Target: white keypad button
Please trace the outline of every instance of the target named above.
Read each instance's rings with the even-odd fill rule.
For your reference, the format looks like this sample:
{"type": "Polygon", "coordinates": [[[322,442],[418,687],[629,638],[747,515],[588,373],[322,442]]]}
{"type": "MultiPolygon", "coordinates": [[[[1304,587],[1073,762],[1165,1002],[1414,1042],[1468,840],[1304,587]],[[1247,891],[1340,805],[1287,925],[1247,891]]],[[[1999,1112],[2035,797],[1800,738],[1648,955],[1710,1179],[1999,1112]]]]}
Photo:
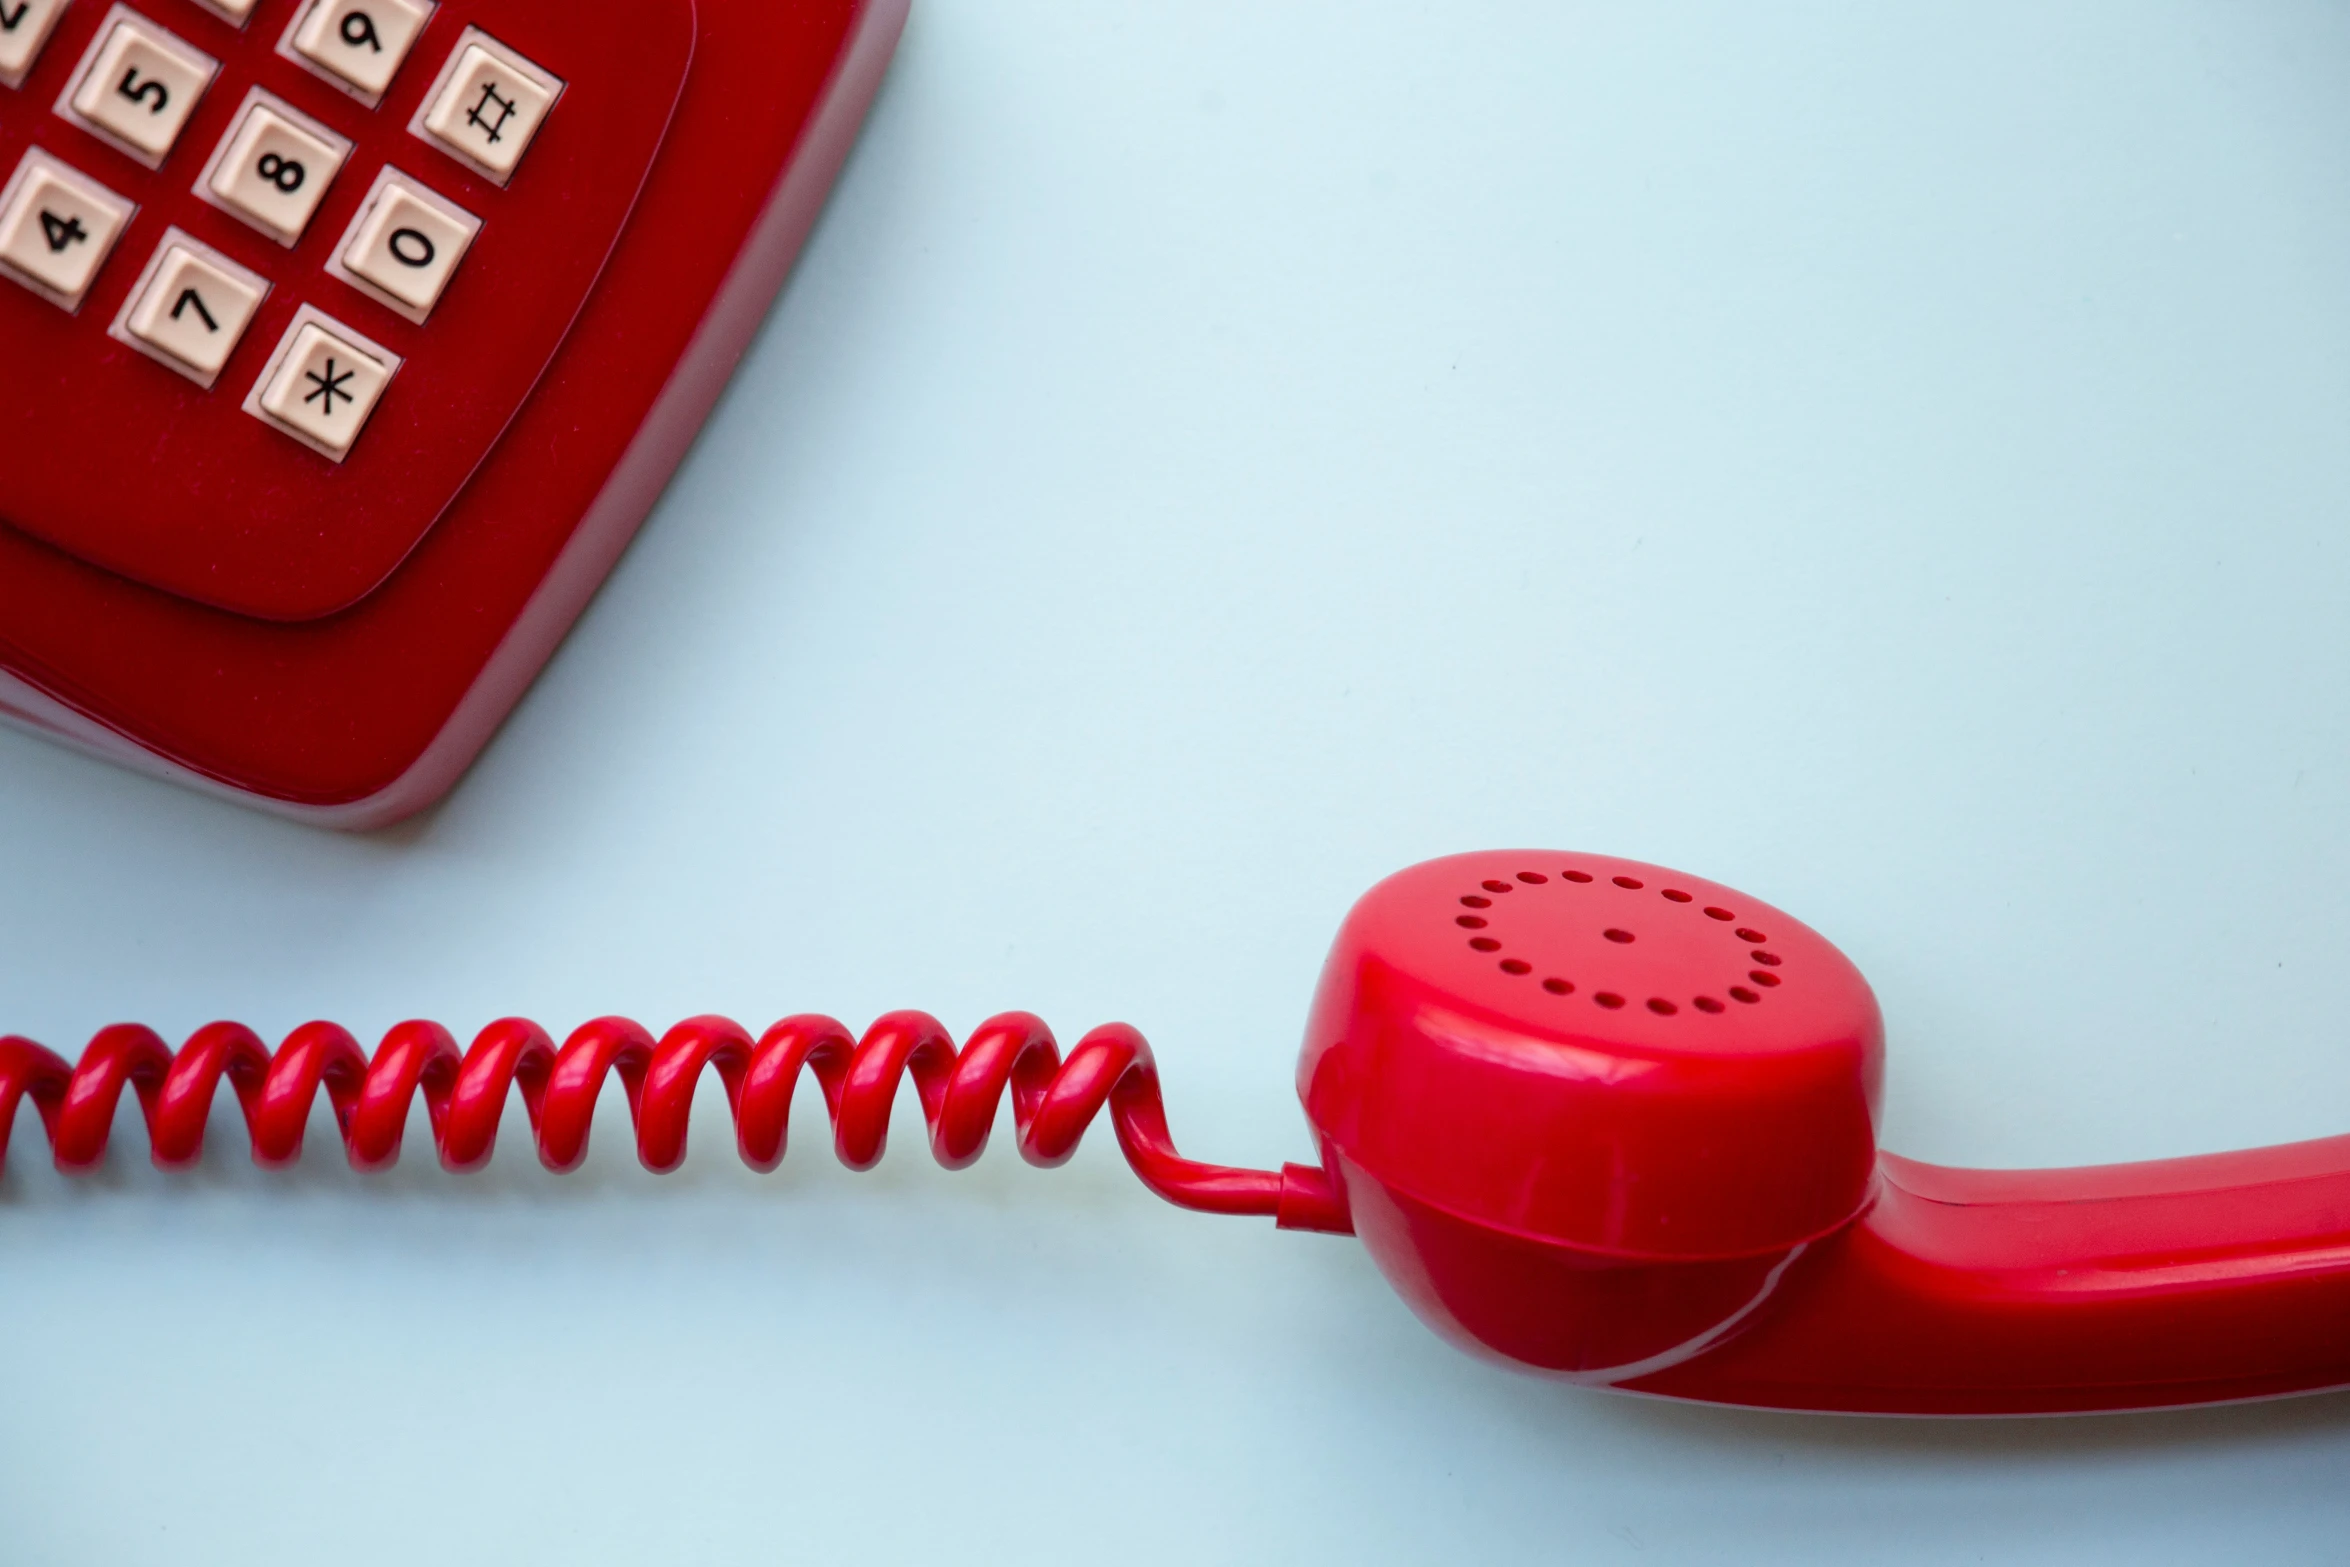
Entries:
{"type": "Polygon", "coordinates": [[[29,151],[0,197],[0,268],[63,308],[76,311],[136,209],[131,202],[43,152],[29,151]]]}
{"type": "Polygon", "coordinates": [[[257,391],[255,403],[263,417],[339,462],[350,452],[390,381],[395,365],[353,341],[354,336],[313,315],[298,320],[280,354],[257,391]]]}
{"type": "Polygon", "coordinates": [[[383,295],[412,320],[421,322],[436,305],[482,225],[480,220],[400,171],[387,169],[338,252],[339,269],[383,295]]]}
{"type": "Polygon", "coordinates": [[[519,163],[563,88],[561,80],[477,30],[468,33],[419,119],[418,129],[435,143],[503,183],[519,163]]]}
{"type": "Polygon", "coordinates": [[[432,6],[420,0],[313,0],[313,6],[301,19],[292,37],[292,46],[301,57],[372,100],[388,88],[432,14],[432,6]]]}
{"type": "Polygon", "coordinates": [[[145,18],[118,8],[98,37],[70,98],[71,116],[125,147],[151,166],[158,165],[174,146],[218,69],[218,63],[145,18]]]}
{"type": "Polygon", "coordinates": [[[299,240],[350,153],[351,143],[274,99],[256,94],[232,127],[205,178],[205,189],[218,203],[289,247],[299,240]]]}
{"type": "Polygon", "coordinates": [[[230,21],[241,25],[250,16],[258,0],[197,0],[202,4],[230,21]]]}
{"type": "Polygon", "coordinates": [[[42,53],[70,0],[0,0],[0,86],[19,89],[42,53]]]}
{"type": "Polygon", "coordinates": [[[139,345],[151,349],[208,387],[227,363],[269,291],[263,280],[174,230],[165,241],[140,288],[134,292],[120,327],[139,345]]]}

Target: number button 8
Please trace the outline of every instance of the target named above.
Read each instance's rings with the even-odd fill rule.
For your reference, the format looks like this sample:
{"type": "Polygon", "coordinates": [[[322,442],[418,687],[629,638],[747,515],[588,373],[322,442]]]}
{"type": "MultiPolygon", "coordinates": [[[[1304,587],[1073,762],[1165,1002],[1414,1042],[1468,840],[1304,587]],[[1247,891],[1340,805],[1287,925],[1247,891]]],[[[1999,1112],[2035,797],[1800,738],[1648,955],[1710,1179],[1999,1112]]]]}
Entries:
{"type": "Polygon", "coordinates": [[[202,186],[204,195],[288,247],[298,242],[352,148],[348,141],[257,90],[231,128],[202,186]]]}

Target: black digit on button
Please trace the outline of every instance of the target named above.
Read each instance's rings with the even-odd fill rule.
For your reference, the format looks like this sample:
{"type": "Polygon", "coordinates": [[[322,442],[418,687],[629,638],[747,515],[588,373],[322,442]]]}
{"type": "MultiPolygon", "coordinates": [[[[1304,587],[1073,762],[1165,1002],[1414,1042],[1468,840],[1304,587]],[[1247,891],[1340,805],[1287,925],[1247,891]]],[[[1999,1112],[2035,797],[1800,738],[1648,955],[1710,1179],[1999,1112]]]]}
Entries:
{"type": "Polygon", "coordinates": [[[276,153],[264,153],[258,161],[257,172],[261,179],[276,186],[282,193],[291,194],[301,189],[306,177],[306,167],[299,161],[287,159],[276,153]]]}
{"type": "Polygon", "coordinates": [[[348,47],[355,49],[366,47],[377,53],[383,52],[383,46],[370,13],[353,10],[342,18],[339,29],[342,40],[348,47]]]}
{"type": "Polygon", "coordinates": [[[118,94],[134,103],[145,105],[151,114],[160,115],[166,111],[171,100],[169,89],[162,81],[154,79],[142,81],[137,66],[128,68],[116,90],[118,94]]]}
{"type": "Polygon", "coordinates": [[[209,332],[218,333],[220,327],[207,308],[201,295],[192,287],[183,290],[170,314],[173,320],[180,320],[185,312],[192,308],[209,332]]]}
{"type": "Polygon", "coordinates": [[[40,214],[40,220],[48,247],[52,253],[62,253],[73,245],[87,240],[89,236],[78,216],[69,215],[64,217],[45,209],[40,214]]]}
{"type": "Polygon", "coordinates": [[[438,251],[428,236],[412,228],[402,228],[394,231],[388,238],[388,248],[395,259],[408,267],[420,269],[432,265],[438,251]]]}

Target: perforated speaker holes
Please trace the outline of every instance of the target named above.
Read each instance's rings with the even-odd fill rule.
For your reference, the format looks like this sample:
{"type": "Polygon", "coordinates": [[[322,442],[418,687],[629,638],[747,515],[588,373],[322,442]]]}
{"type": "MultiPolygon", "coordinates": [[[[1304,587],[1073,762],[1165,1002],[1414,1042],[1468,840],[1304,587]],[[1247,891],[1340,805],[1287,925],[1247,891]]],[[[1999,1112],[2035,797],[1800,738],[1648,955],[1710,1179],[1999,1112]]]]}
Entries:
{"type": "MultiPolygon", "coordinates": [[[[1491,877],[1457,899],[1464,912],[1453,917],[1472,950],[1485,956],[1503,953],[1505,942],[1489,932],[1498,899],[1523,892],[1592,899],[1591,916],[1601,923],[1595,934],[1615,946],[1632,946],[1640,939],[1632,923],[1639,905],[1617,899],[1649,890],[1640,878],[1617,874],[1602,881],[1593,873],[1566,867],[1555,874],[1523,869],[1509,879],[1491,877]]],[[[1700,1017],[1720,1017],[1736,1006],[1760,1005],[1768,992],[1784,983],[1784,957],[1767,949],[1768,933],[1739,923],[1735,911],[1714,905],[1697,907],[1694,894],[1668,886],[1656,891],[1668,918],[1680,917],[1681,909],[1714,923],[1734,926],[1726,934],[1743,950],[1725,958],[1726,968],[1752,964],[1720,993],[1685,997],[1649,996],[1638,1002],[1649,1013],[1662,1019],[1681,1016],[1685,1007],[1700,1017]]],[[[1535,962],[1516,955],[1496,959],[1498,971],[1513,978],[1535,978],[1541,992],[1560,999],[1587,997],[1589,1003],[1613,1012],[1634,1003],[1616,989],[1585,990],[1574,977],[1539,971],[1535,962]]]]}

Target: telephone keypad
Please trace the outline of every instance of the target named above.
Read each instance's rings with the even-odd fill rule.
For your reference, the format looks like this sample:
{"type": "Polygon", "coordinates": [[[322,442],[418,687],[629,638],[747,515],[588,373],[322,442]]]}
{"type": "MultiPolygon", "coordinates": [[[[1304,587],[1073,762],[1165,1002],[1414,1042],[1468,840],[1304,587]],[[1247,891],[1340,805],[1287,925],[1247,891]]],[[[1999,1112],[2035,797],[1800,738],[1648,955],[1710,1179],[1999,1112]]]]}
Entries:
{"type": "MultiPolygon", "coordinates": [[[[97,31],[55,112],[155,169],[166,164],[221,64],[120,0],[97,31]]],[[[252,88],[197,179],[196,194],[289,249],[299,245],[354,150],[354,142],[259,87],[252,88]]],[[[273,284],[173,226],[124,304],[110,334],[209,390],[225,371],[273,284]]],[[[419,325],[432,314],[483,227],[483,220],[420,180],[387,165],[324,270],[419,325]]],[[[78,309],[137,208],[76,167],[34,148],[0,197],[0,271],[71,312],[78,309]]],[[[505,184],[563,91],[564,82],[476,26],[462,35],[409,129],[474,170],[505,184]]],[[[306,304],[247,398],[247,411],[338,462],[347,456],[402,361],[306,304]]],[[[309,0],[285,31],[281,50],[374,106],[395,80],[440,0],[309,0]]],[[[0,87],[20,87],[73,0],[0,0],[0,87]]],[[[258,0],[199,0],[241,26],[258,0]]]]}
{"type": "Polygon", "coordinates": [[[20,88],[50,39],[70,0],[0,0],[0,87],[20,88]]]}
{"type": "Polygon", "coordinates": [[[152,167],[159,167],[172,150],[218,70],[218,62],[135,11],[118,5],[89,53],[61,112],[152,167]]]}
{"type": "Polygon", "coordinates": [[[140,285],[132,294],[115,334],[205,387],[212,386],[246,332],[270,289],[265,280],[176,229],[170,230],[140,285]]]}
{"type": "Polygon", "coordinates": [[[0,444],[60,452],[120,446],[120,463],[0,463],[0,519],[86,562],[204,604],[289,622],[337,612],[380,584],[449,509],[530,395],[590,297],[664,139],[693,60],[694,0],[633,0],[627,27],[582,27],[580,0],[259,0],[225,9],[202,0],[0,0],[0,48],[31,63],[18,88],[0,85],[0,182],[27,157],[42,170],[38,190],[0,192],[0,444]],[[209,57],[201,91],[110,56],[111,87],[136,67],[137,112],[198,102],[158,158],[73,107],[123,26],[142,39],[178,39],[209,57]],[[436,105],[471,83],[475,97],[437,121],[453,143],[426,126],[436,105]],[[182,485],[186,504],[162,512],[150,503],[156,481],[182,485]],[[53,209],[51,243],[30,203],[53,209]]]}
{"type": "Polygon", "coordinates": [[[299,19],[289,41],[295,54],[372,104],[387,90],[434,11],[432,5],[420,0],[316,0],[299,19]]]}
{"type": "Polygon", "coordinates": [[[450,154],[475,167],[502,185],[508,181],[564,87],[562,81],[478,30],[470,30],[412,128],[450,154]]]}
{"type": "Polygon", "coordinates": [[[232,125],[203,181],[209,198],[289,248],[299,241],[351,151],[351,142],[257,89],[232,125]]]}
{"type": "Polygon", "coordinates": [[[130,201],[60,161],[36,149],[29,151],[0,197],[0,270],[67,311],[77,310],[136,209],[130,201]]]}

